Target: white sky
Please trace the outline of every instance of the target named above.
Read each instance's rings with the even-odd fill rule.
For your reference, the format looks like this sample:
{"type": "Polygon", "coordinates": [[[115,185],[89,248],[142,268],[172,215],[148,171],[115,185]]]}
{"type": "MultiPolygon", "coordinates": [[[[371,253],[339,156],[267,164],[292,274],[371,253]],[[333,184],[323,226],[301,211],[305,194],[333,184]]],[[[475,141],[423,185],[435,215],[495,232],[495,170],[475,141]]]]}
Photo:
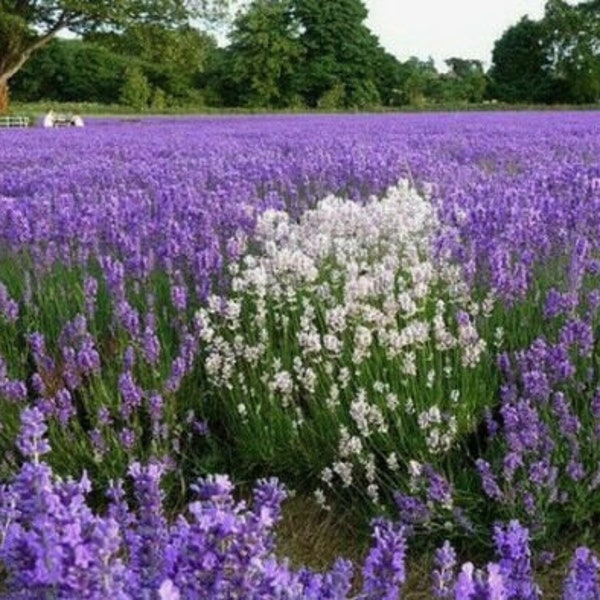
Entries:
{"type": "Polygon", "coordinates": [[[485,67],[489,66],[494,43],[508,27],[516,23],[523,15],[528,14],[530,18],[537,19],[543,17],[544,0],[364,0],[369,12],[367,25],[379,39],[382,46],[402,61],[413,55],[425,60],[432,55],[439,70],[446,71],[444,60],[453,56],[484,61],[485,67]]]}

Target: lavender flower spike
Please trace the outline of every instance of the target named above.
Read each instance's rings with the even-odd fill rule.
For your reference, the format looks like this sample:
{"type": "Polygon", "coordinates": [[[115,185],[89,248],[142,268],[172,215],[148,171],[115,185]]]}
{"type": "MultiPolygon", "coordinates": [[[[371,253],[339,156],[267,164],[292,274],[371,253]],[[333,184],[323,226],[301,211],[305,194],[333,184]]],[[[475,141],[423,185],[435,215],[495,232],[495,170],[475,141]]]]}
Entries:
{"type": "Polygon", "coordinates": [[[24,456],[31,459],[37,465],[40,456],[49,452],[51,448],[44,436],[47,430],[47,426],[45,422],[43,413],[37,408],[25,408],[21,414],[21,430],[17,440],[17,446],[24,456]]]}
{"type": "Polygon", "coordinates": [[[406,576],[405,569],[406,539],[404,526],[391,523],[382,519],[376,519],[373,524],[373,536],[376,543],[367,556],[363,570],[364,581],[362,599],[367,600],[398,600],[400,596],[400,590],[405,581],[406,576]]]}
{"type": "Polygon", "coordinates": [[[600,566],[600,562],[596,556],[587,548],[583,547],[579,547],[576,551],[571,563],[570,570],[564,584],[563,593],[563,600],[596,600],[600,599],[600,587],[598,577],[598,571],[600,566]]]}
{"type": "Polygon", "coordinates": [[[452,585],[454,578],[454,570],[456,566],[456,552],[450,543],[446,541],[443,546],[436,551],[435,556],[435,569],[432,575],[433,580],[432,591],[435,598],[442,599],[450,599],[452,596],[452,585]]]}

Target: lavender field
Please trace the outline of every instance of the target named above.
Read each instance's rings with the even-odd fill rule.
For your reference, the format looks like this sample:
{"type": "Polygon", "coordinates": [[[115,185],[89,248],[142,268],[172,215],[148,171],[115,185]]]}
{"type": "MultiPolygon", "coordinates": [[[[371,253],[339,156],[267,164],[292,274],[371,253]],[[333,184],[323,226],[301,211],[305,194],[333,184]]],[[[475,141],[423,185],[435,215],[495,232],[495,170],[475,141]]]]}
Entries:
{"type": "Polygon", "coordinates": [[[145,119],[137,121],[91,120],[85,129],[0,131],[0,477],[0,596],[8,598],[157,598],[390,599],[402,597],[407,550],[434,553],[431,598],[541,599],[536,577],[568,538],[578,547],[561,576],[562,588],[554,598],[600,599],[598,522],[600,518],[600,145],[596,112],[548,112],[145,119]],[[277,553],[275,531],[288,490],[316,500],[326,512],[351,507],[358,528],[371,520],[372,546],[353,579],[353,564],[341,557],[326,574],[293,565],[277,553]],[[233,486],[256,481],[251,501],[233,486]]]}

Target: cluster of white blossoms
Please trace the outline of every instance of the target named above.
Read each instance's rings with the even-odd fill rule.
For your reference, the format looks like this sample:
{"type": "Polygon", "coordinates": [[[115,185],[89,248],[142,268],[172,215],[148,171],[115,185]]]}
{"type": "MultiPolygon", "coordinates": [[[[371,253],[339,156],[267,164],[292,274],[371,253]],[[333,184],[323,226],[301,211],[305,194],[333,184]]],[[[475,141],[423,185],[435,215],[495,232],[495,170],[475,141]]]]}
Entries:
{"type": "MultiPolygon", "coordinates": [[[[263,412],[265,404],[281,412],[289,422],[291,434],[301,436],[303,428],[326,432],[328,439],[323,441],[324,454],[334,439],[332,463],[321,472],[326,486],[364,484],[365,494],[378,501],[378,469],[398,470],[410,458],[426,459],[450,449],[461,429],[470,426],[472,416],[455,383],[461,380],[460,370],[474,369],[486,354],[486,342],[478,335],[477,324],[490,315],[494,303],[491,297],[480,303],[472,302],[457,266],[432,259],[431,245],[439,223],[430,200],[416,192],[407,182],[401,182],[381,197],[362,204],[329,196],[294,223],[284,211],[267,211],[260,217],[255,235],[242,260],[232,267],[232,293],[228,299],[214,298],[197,316],[207,356],[206,374],[219,394],[229,394],[242,420],[263,412]]],[[[265,423],[264,438],[272,424],[265,423]]]]}

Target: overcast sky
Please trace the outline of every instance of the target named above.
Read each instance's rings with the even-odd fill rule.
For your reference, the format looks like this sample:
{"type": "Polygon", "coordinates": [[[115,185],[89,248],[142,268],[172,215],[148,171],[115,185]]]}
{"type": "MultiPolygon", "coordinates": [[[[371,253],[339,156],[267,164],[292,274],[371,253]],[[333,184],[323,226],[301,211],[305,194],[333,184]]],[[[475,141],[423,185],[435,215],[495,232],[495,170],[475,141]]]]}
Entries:
{"type": "Polygon", "coordinates": [[[369,13],[368,26],[374,34],[378,36],[383,47],[403,61],[413,55],[425,59],[432,55],[439,69],[445,70],[444,60],[453,56],[483,60],[486,67],[490,64],[493,44],[509,26],[517,22],[521,16],[528,14],[531,19],[539,19],[543,14],[544,0],[365,0],[369,13]]]}

